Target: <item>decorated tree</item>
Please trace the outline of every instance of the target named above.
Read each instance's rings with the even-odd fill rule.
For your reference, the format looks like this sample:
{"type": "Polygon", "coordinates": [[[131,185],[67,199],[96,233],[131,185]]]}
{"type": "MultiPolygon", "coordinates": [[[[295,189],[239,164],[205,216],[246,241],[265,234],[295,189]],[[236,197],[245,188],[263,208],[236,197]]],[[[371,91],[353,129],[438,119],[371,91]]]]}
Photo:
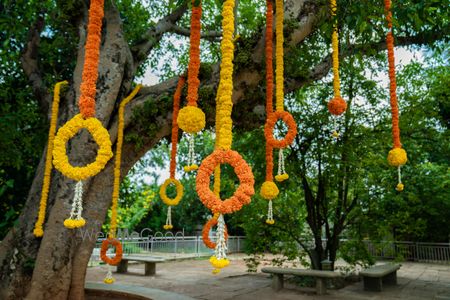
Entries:
{"type": "MultiPolygon", "coordinates": [[[[133,85],[147,68],[163,70],[160,83],[144,86],[125,110],[121,173],[123,177],[140,158],[163,138],[170,136],[172,120],[172,101],[179,75],[185,71],[187,52],[176,41],[189,36],[189,1],[154,1],[150,7],[144,7],[138,0],[105,1],[100,44],[95,116],[108,131],[114,150],[117,142],[119,102],[132,91],[133,85]],[[175,56],[180,64],[173,68],[170,60],[175,56]]],[[[8,128],[10,135],[1,135],[13,146],[17,128],[24,134],[45,136],[46,127],[42,125],[51,114],[52,88],[57,81],[68,80],[68,85],[62,89],[58,120],[58,128],[79,113],[77,105],[82,92],[80,88],[85,60],[89,1],[73,0],[69,1],[8,1],[0,3],[1,13],[2,69],[1,73],[2,113],[12,115],[16,108],[28,113],[26,119],[19,115],[20,126],[8,128]],[[38,124],[36,132],[26,132],[32,124],[38,124]]],[[[44,141],[36,141],[43,153],[25,199],[9,199],[24,204],[17,221],[0,243],[0,298],[11,299],[25,297],[29,299],[82,299],[87,265],[96,239],[83,239],[79,232],[62,226],[68,215],[73,199],[75,182],[55,170],[51,175],[42,238],[32,234],[38,213],[44,176],[45,156],[44,141]]],[[[289,94],[328,75],[332,66],[331,53],[326,46],[333,30],[327,3],[307,0],[298,1],[288,0],[284,4],[284,58],[286,66],[284,92],[289,94]]],[[[232,102],[235,106],[232,117],[236,127],[247,130],[262,126],[266,118],[259,112],[264,111],[265,95],[264,20],[260,1],[240,0],[238,8],[237,30],[240,35],[235,42],[232,102]]],[[[378,1],[370,1],[363,6],[357,1],[345,4],[343,0],[337,15],[340,29],[350,32],[348,39],[341,42],[340,59],[356,54],[373,55],[385,50],[385,35],[384,6],[378,1]]],[[[395,29],[396,45],[429,44],[444,38],[448,23],[440,14],[444,14],[440,2],[427,0],[418,2],[408,1],[394,5],[394,16],[401,25],[395,29]]],[[[204,1],[201,38],[206,60],[200,67],[199,101],[206,116],[207,127],[213,125],[215,91],[218,85],[220,60],[218,49],[220,42],[220,1],[204,1]]],[[[112,200],[114,163],[111,159],[101,173],[84,181],[83,206],[84,230],[99,231],[112,200]]],[[[96,143],[86,131],[69,140],[68,154],[71,165],[83,166],[95,160],[97,153],[96,143]]],[[[37,147],[28,145],[28,150],[36,151],[37,147]]],[[[7,183],[10,175],[1,174],[7,183]]],[[[12,149],[5,148],[5,153],[11,154],[12,149]]],[[[9,162],[2,160],[2,169],[9,162]]]]}

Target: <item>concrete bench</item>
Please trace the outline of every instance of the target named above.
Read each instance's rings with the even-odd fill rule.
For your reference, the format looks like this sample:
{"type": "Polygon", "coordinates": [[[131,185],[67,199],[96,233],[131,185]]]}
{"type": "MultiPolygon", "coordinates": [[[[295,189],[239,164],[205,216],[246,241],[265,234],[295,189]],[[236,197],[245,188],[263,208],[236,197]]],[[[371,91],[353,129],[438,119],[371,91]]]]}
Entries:
{"type": "Polygon", "coordinates": [[[381,291],[383,284],[389,285],[389,284],[393,285],[397,285],[397,271],[402,266],[399,264],[386,264],[382,265],[377,265],[367,269],[361,271],[360,274],[363,278],[364,286],[364,290],[369,291],[381,291]]]}
{"type": "Polygon", "coordinates": [[[311,270],[301,269],[283,268],[271,267],[267,267],[260,270],[264,273],[269,273],[273,275],[272,282],[272,288],[277,291],[283,288],[283,275],[306,276],[315,277],[316,281],[316,293],[319,295],[324,295],[326,292],[326,279],[339,278],[343,276],[339,273],[331,271],[311,270]]]}
{"type": "Polygon", "coordinates": [[[125,256],[127,257],[123,257],[119,264],[117,266],[117,273],[127,273],[128,269],[128,263],[129,261],[133,261],[140,262],[145,264],[145,276],[151,276],[156,274],[156,263],[164,262],[166,260],[165,259],[158,257],[133,256],[125,256]]]}

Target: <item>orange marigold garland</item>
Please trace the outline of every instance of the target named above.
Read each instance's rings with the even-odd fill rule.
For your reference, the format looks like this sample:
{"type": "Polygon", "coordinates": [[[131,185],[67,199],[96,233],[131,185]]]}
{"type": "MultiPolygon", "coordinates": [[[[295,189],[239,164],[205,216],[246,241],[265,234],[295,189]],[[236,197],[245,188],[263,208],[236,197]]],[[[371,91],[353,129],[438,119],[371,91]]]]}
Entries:
{"type": "MultiPolygon", "coordinates": [[[[269,118],[273,113],[273,41],[273,7],[272,0],[267,0],[266,23],[265,51],[266,67],[266,114],[269,118]]],[[[266,161],[266,173],[265,182],[261,185],[260,195],[265,199],[269,201],[266,224],[273,224],[274,222],[273,216],[272,201],[279,193],[278,187],[276,185],[273,181],[273,147],[266,138],[266,153],[265,157],[266,161]]],[[[272,128],[268,134],[273,139],[272,128]]]]}
{"type": "Polygon", "coordinates": [[[101,259],[109,265],[107,274],[103,282],[110,284],[116,280],[112,276],[112,272],[110,266],[116,265],[122,260],[122,246],[119,240],[116,239],[117,223],[117,213],[119,193],[121,168],[121,160],[123,140],[124,122],[124,116],[125,106],[132,100],[142,87],[141,85],[137,85],[136,87],[129,96],[122,100],[119,106],[118,119],[116,152],[114,170],[114,179],[111,210],[111,217],[108,238],[102,242],[101,253],[101,259]],[[110,244],[115,247],[115,255],[113,258],[109,258],[106,254],[108,247],[110,244]]]}
{"type": "Polygon", "coordinates": [[[407,163],[407,153],[402,147],[400,138],[399,117],[398,100],[397,102],[396,85],[395,63],[394,50],[394,39],[392,31],[392,23],[391,0],[384,0],[385,5],[386,17],[388,25],[388,32],[386,38],[388,57],[390,88],[390,102],[392,118],[392,128],[393,148],[390,150],[387,158],[390,165],[398,168],[398,178],[397,191],[402,191],[404,188],[401,178],[401,167],[407,163]]]}
{"type": "Polygon", "coordinates": [[[198,77],[200,65],[200,49],[201,17],[202,13],[201,0],[192,0],[192,10],[190,34],[190,56],[188,68],[188,85],[187,106],[181,109],[177,118],[178,126],[188,134],[189,144],[188,165],[184,167],[185,172],[189,172],[198,169],[198,167],[194,161],[195,152],[194,145],[194,135],[205,127],[205,114],[201,109],[197,107],[198,94],[198,90],[200,83],[198,77]]]}
{"type": "MultiPolygon", "coordinates": [[[[338,31],[337,22],[335,19],[333,22],[332,45],[332,60],[333,78],[333,82],[334,98],[328,102],[328,109],[330,113],[334,116],[338,116],[342,114],[346,111],[347,107],[347,103],[341,96],[340,86],[339,69],[339,50],[338,31]]],[[[330,0],[330,6],[331,14],[332,18],[336,18],[337,5],[336,0],[330,0]]],[[[336,128],[336,121],[334,118],[335,128],[332,134],[333,138],[338,138],[339,134],[336,128]]]]}
{"type": "Polygon", "coordinates": [[[160,196],[162,200],[168,207],[166,223],[163,227],[164,229],[169,230],[173,228],[172,221],[172,206],[178,205],[182,198],[183,194],[183,186],[179,180],[175,179],[176,167],[176,157],[178,138],[178,126],[177,119],[179,112],[179,107],[182,90],[185,83],[185,78],[180,76],[173,99],[173,114],[172,121],[171,144],[172,144],[171,149],[170,172],[170,178],[167,179],[160,188],[160,196]],[[176,189],[176,198],[171,198],[167,196],[166,190],[169,185],[175,185],[176,189]]]}
{"type": "MultiPolygon", "coordinates": [[[[297,126],[292,115],[284,110],[284,69],[283,46],[284,43],[283,28],[284,13],[283,0],[276,0],[276,67],[275,71],[276,83],[276,112],[268,112],[267,118],[264,130],[266,141],[270,147],[279,149],[278,172],[275,178],[278,181],[283,181],[289,178],[288,174],[285,171],[285,161],[283,151],[283,149],[289,146],[293,141],[297,133],[297,126]],[[283,121],[287,125],[288,129],[286,136],[283,139],[279,140],[274,137],[273,132],[275,125],[279,120],[283,121]]],[[[266,45],[266,51],[272,49],[266,45]]]]}
{"type": "Polygon", "coordinates": [[[233,42],[234,26],[234,12],[235,0],[226,0],[223,5],[222,14],[223,18],[222,22],[223,36],[221,44],[222,59],[221,64],[219,87],[217,92],[216,103],[216,146],[214,152],[204,159],[198,171],[196,182],[196,188],[200,199],[206,207],[212,210],[214,214],[218,213],[217,224],[217,240],[215,250],[215,254],[209,259],[214,268],[213,274],[219,273],[220,269],[226,267],[229,263],[226,254],[227,248],[225,236],[225,223],[223,214],[235,212],[240,209],[242,205],[250,203],[251,197],[254,193],[254,178],[250,167],[240,155],[235,151],[231,150],[232,138],[232,125],[231,112],[233,104],[232,100],[233,80],[232,82],[233,68],[234,46],[233,42]],[[225,163],[230,164],[234,169],[240,181],[240,185],[232,196],[224,201],[219,198],[220,180],[220,165],[225,163]],[[210,191],[210,177],[214,171],[215,176],[214,191],[210,191]]]}
{"type": "Polygon", "coordinates": [[[104,0],[91,0],[90,4],[88,30],[85,49],[85,58],[80,89],[81,95],[78,103],[80,112],[59,129],[54,141],[53,156],[53,164],[61,173],[77,182],[75,186],[74,198],[70,215],[64,222],[64,226],[68,228],[77,228],[85,225],[85,221],[81,216],[83,208],[82,205],[82,194],[83,192],[82,181],[100,172],[112,156],[111,146],[111,142],[108,131],[104,128],[99,120],[95,118],[95,105],[96,83],[98,75],[98,65],[100,46],[102,21],[104,13],[103,9],[104,4],[104,0]],[[77,134],[81,129],[87,129],[91,134],[93,138],[99,146],[97,153],[97,157],[95,161],[83,167],[75,167],[70,164],[66,147],[67,141],[77,134]]]}

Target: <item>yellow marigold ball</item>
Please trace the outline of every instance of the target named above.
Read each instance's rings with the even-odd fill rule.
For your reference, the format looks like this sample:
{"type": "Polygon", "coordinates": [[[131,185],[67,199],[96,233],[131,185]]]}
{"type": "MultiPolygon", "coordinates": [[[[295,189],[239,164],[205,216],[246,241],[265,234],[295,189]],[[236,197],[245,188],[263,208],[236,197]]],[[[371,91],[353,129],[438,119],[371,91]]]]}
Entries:
{"type": "Polygon", "coordinates": [[[169,230],[173,228],[173,225],[165,225],[162,227],[166,230],[169,230]]]}
{"type": "Polygon", "coordinates": [[[105,284],[111,284],[115,282],[115,279],[113,278],[105,278],[104,281],[105,284]]]}
{"type": "Polygon", "coordinates": [[[203,111],[199,108],[194,106],[186,106],[180,110],[178,115],[177,122],[179,127],[184,131],[191,134],[196,133],[202,130],[205,126],[205,115],[203,111]]]}
{"type": "Polygon", "coordinates": [[[65,227],[71,229],[75,228],[75,224],[73,219],[67,218],[69,219],[65,219],[63,224],[64,224],[65,227]]]}
{"type": "Polygon", "coordinates": [[[266,222],[267,224],[272,225],[275,223],[275,220],[272,219],[272,220],[267,219],[266,222]]]}
{"type": "Polygon", "coordinates": [[[209,261],[213,266],[214,268],[219,269],[223,268],[229,265],[230,261],[229,260],[225,258],[219,259],[216,258],[216,256],[211,256],[209,261]]]}
{"type": "Polygon", "coordinates": [[[276,181],[281,182],[287,180],[289,177],[290,176],[286,173],[283,174],[277,175],[276,174],[275,179],[276,181]]]}
{"type": "Polygon", "coordinates": [[[264,199],[269,200],[276,198],[279,193],[279,190],[276,184],[272,181],[265,181],[262,185],[261,187],[260,194],[264,199]]]}
{"type": "Polygon", "coordinates": [[[404,184],[400,183],[398,183],[397,187],[396,185],[396,190],[400,192],[404,190],[404,184]]]}
{"type": "Polygon", "coordinates": [[[393,166],[397,167],[400,166],[405,165],[407,161],[407,155],[406,151],[402,148],[395,148],[391,150],[390,150],[387,158],[390,165],[393,166]]]}

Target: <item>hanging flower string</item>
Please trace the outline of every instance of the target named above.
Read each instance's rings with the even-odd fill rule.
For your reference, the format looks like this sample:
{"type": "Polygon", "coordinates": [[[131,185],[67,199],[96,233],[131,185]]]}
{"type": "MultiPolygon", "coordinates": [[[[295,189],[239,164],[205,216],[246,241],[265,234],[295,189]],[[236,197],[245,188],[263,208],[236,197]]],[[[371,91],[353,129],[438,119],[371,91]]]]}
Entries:
{"type": "Polygon", "coordinates": [[[120,102],[118,116],[117,139],[116,153],[115,158],[113,191],[112,195],[111,216],[108,238],[103,240],[101,250],[101,259],[109,265],[107,274],[104,280],[105,283],[110,284],[116,280],[112,276],[112,274],[110,266],[118,264],[122,258],[122,246],[120,242],[116,237],[117,225],[117,214],[120,184],[121,166],[121,160],[123,140],[124,122],[124,116],[125,106],[132,100],[142,87],[142,85],[137,85],[130,95],[120,102]],[[110,258],[106,255],[109,244],[110,245],[114,246],[116,252],[114,258],[110,258]]]}
{"type": "Polygon", "coordinates": [[[390,88],[390,102],[392,118],[392,127],[393,149],[390,150],[387,157],[388,161],[391,166],[397,167],[398,171],[398,183],[396,187],[396,191],[401,191],[405,188],[401,178],[401,167],[407,163],[407,153],[402,147],[400,138],[399,117],[399,111],[396,90],[396,77],[395,68],[394,45],[394,39],[392,31],[392,23],[391,0],[384,0],[385,5],[386,17],[388,25],[388,32],[386,38],[388,57],[390,88]]]}
{"type": "Polygon", "coordinates": [[[53,146],[58,118],[59,105],[60,101],[60,91],[62,86],[69,83],[66,81],[62,81],[55,84],[54,91],[54,97],[53,99],[48,138],[48,142],[46,154],[46,157],[41,195],[38,217],[33,232],[36,237],[42,237],[44,233],[43,229],[43,225],[45,218],[50,182],[51,178],[52,164],[52,156],[53,146]]]}
{"type": "Polygon", "coordinates": [[[104,128],[99,120],[95,118],[95,105],[96,83],[98,75],[98,68],[101,36],[102,21],[104,14],[104,0],[91,0],[90,4],[88,30],[85,49],[85,58],[82,75],[82,80],[80,88],[81,93],[78,104],[80,112],[59,129],[54,141],[53,156],[53,163],[56,168],[67,177],[77,181],[70,217],[64,221],[64,225],[68,228],[76,228],[84,226],[85,220],[81,217],[82,207],[82,181],[99,173],[105,166],[112,156],[110,137],[108,131],[104,128]],[[66,147],[67,142],[77,134],[82,129],[87,129],[99,147],[95,161],[83,167],[75,167],[70,164],[66,147]]]}
{"type": "MultiPolygon", "coordinates": [[[[268,116],[273,113],[273,48],[272,44],[273,38],[273,7],[272,0],[267,0],[266,23],[265,55],[266,63],[266,115],[268,116]]],[[[272,208],[272,201],[279,193],[278,187],[276,185],[273,181],[273,148],[270,143],[266,140],[266,173],[265,182],[261,185],[260,195],[265,199],[269,201],[268,208],[268,212],[266,222],[268,224],[274,224],[272,208]]]]}
{"type": "MultiPolygon", "coordinates": [[[[332,100],[328,102],[328,110],[333,116],[337,116],[341,115],[345,112],[347,108],[347,104],[345,100],[341,97],[340,87],[339,68],[339,52],[338,29],[336,17],[337,5],[336,0],[330,0],[330,4],[331,16],[334,20],[333,21],[332,44],[332,58],[333,80],[333,84],[334,96],[332,100]]],[[[333,138],[337,139],[340,136],[337,130],[336,119],[333,119],[334,126],[334,130],[332,134],[333,138]]]]}
{"type": "Polygon", "coordinates": [[[200,65],[200,44],[201,22],[202,9],[201,4],[201,0],[192,0],[192,10],[190,34],[190,56],[188,68],[188,86],[187,105],[179,111],[178,119],[177,121],[180,128],[188,134],[189,144],[188,161],[188,165],[184,167],[184,171],[188,172],[199,169],[195,162],[194,135],[200,131],[205,127],[205,114],[201,109],[197,107],[198,95],[198,90],[200,83],[198,77],[200,65]]]}
{"type": "Polygon", "coordinates": [[[213,274],[217,274],[221,269],[229,264],[226,254],[227,248],[225,234],[225,223],[223,215],[235,212],[241,209],[243,205],[250,203],[251,197],[254,193],[254,179],[252,171],[250,167],[238,152],[231,150],[232,138],[232,124],[231,113],[233,105],[232,100],[233,80],[232,82],[233,68],[234,46],[233,42],[234,24],[234,0],[226,0],[223,5],[222,15],[223,19],[222,22],[223,36],[221,44],[222,62],[221,60],[220,79],[216,100],[216,127],[216,148],[213,153],[204,159],[199,168],[196,180],[196,189],[200,199],[205,206],[211,210],[214,214],[218,214],[217,220],[218,224],[217,233],[217,240],[215,250],[215,254],[209,259],[214,268],[213,274]],[[229,164],[233,167],[240,182],[240,184],[234,194],[229,198],[222,201],[219,194],[220,184],[220,164],[229,164]],[[210,191],[210,177],[214,171],[214,191],[210,191]]]}
{"type": "Polygon", "coordinates": [[[170,177],[163,184],[160,189],[160,196],[163,202],[168,206],[166,222],[163,227],[165,230],[169,230],[173,228],[172,221],[172,206],[176,206],[181,201],[183,194],[183,186],[179,180],[175,179],[176,167],[176,157],[178,138],[178,126],[177,119],[179,112],[179,108],[181,95],[185,82],[185,78],[180,76],[173,99],[173,114],[172,121],[171,144],[172,144],[171,149],[170,172],[170,177]],[[170,198],[167,194],[166,190],[169,185],[174,185],[176,188],[176,194],[175,198],[170,198]]]}
{"type": "MultiPolygon", "coordinates": [[[[284,13],[283,0],[276,0],[276,67],[275,71],[276,87],[276,111],[274,112],[269,111],[269,107],[265,108],[268,112],[267,118],[264,130],[265,134],[266,142],[272,149],[275,148],[279,149],[279,156],[278,173],[274,179],[280,182],[289,178],[289,175],[285,171],[284,164],[284,158],[283,149],[287,148],[293,141],[297,133],[297,125],[292,115],[288,112],[284,110],[284,65],[283,48],[284,40],[283,29],[284,13]],[[288,128],[287,132],[284,138],[280,140],[274,137],[274,131],[276,124],[279,120],[285,123],[288,128]]],[[[266,184],[266,190],[272,189],[271,195],[275,194],[276,192],[274,184],[266,184]]],[[[266,51],[270,51],[271,49],[266,40],[266,51]]],[[[268,22],[272,21],[268,14],[267,18],[268,22]]],[[[269,63],[266,58],[266,64],[271,63],[271,59],[269,63]]],[[[268,219],[269,223],[273,223],[271,219],[268,219]]],[[[271,72],[271,67],[269,67],[268,72],[271,72]]],[[[269,82],[267,89],[270,89],[269,82]]],[[[268,4],[268,13],[270,9],[268,4]]]]}

